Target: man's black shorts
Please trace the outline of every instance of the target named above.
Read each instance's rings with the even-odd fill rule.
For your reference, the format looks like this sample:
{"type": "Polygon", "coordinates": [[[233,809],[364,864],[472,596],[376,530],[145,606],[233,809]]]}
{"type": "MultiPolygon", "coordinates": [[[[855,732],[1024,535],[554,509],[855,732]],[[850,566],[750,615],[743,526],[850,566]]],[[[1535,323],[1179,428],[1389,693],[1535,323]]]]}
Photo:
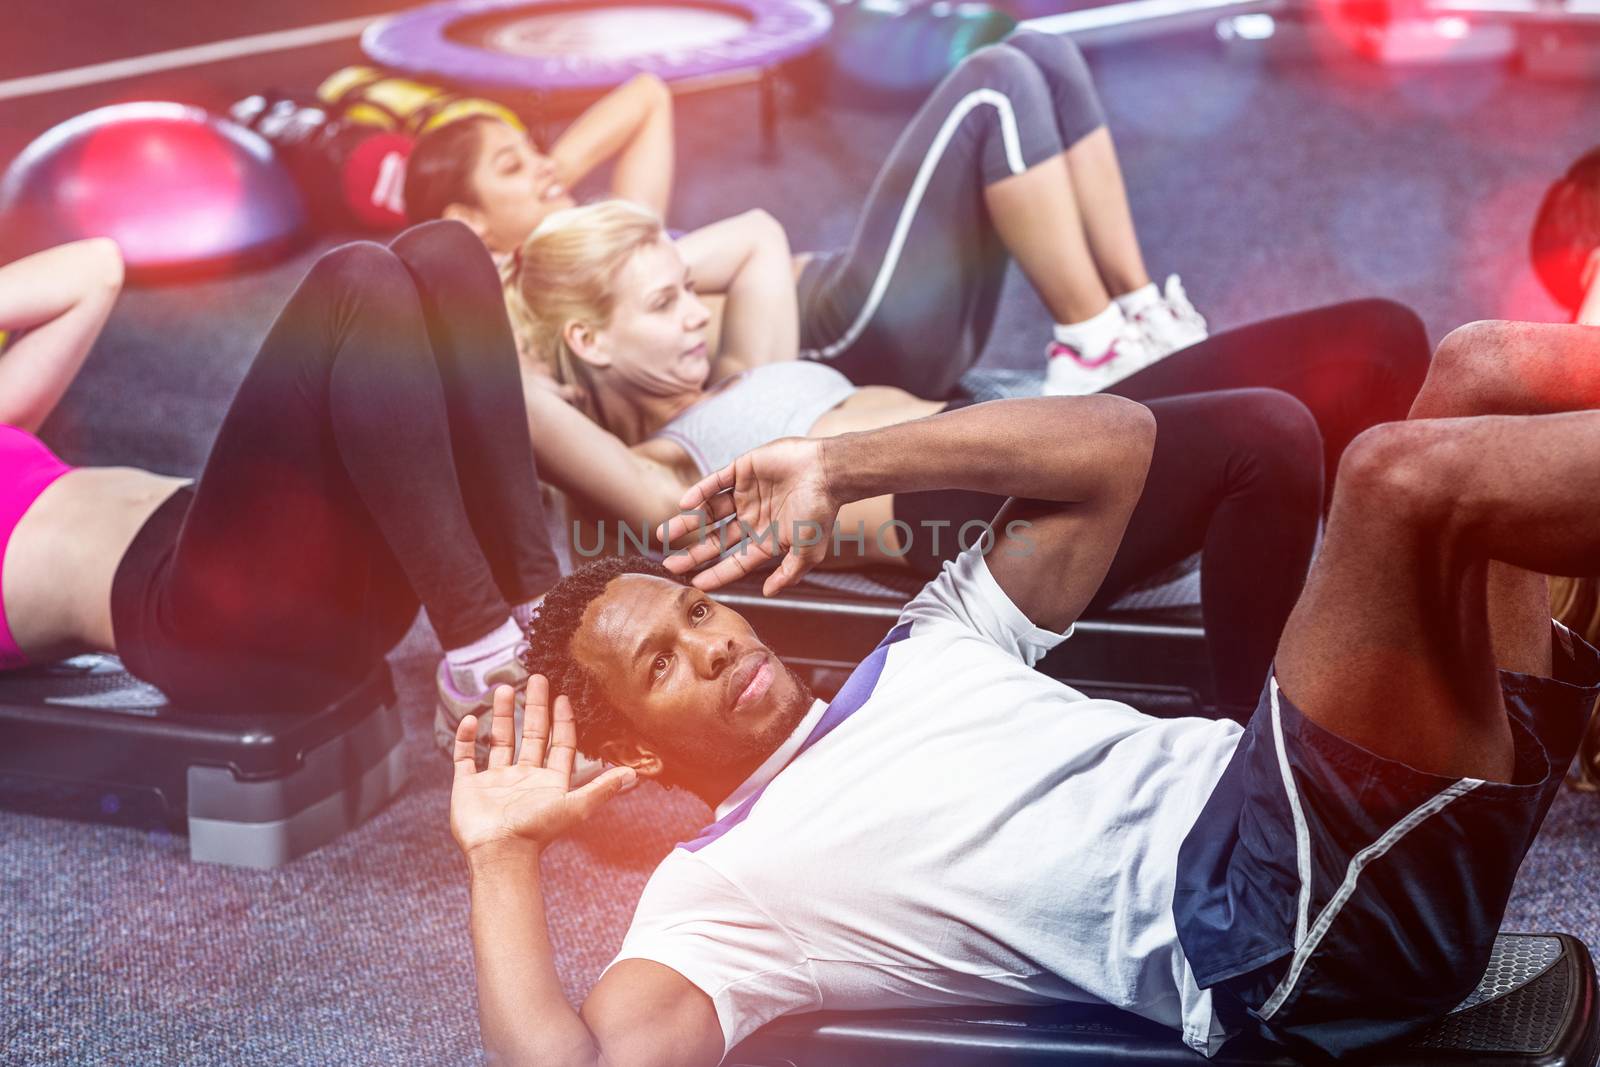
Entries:
{"type": "MultiPolygon", "coordinates": [[[[1212,988],[1219,1017],[1236,1026],[1255,1024],[1287,1045],[1338,1055],[1401,1036],[1450,1011],[1470,993],[1485,969],[1518,868],[1567,772],[1600,689],[1600,653],[1557,623],[1554,633],[1554,671],[1550,679],[1501,671],[1500,679],[1516,745],[1514,782],[1442,778],[1375,755],[1308,720],[1271,679],[1228,767],[1180,849],[1174,909],[1179,940],[1201,986],[1212,988]]],[[[1395,730],[1403,733],[1405,708],[1395,708],[1395,730]]]]}

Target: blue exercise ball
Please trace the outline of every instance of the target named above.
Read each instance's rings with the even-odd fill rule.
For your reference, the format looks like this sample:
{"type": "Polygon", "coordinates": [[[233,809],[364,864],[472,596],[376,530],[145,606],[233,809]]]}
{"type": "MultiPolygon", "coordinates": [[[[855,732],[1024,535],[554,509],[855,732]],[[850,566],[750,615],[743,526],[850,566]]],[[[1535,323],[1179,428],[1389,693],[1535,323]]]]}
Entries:
{"type": "Polygon", "coordinates": [[[241,126],[191,106],[165,102],[131,102],[96,109],[55,126],[27,146],[0,180],[0,225],[34,249],[90,236],[108,236],[117,241],[130,271],[158,275],[214,271],[265,260],[292,247],[305,231],[308,216],[299,190],[265,139],[241,126]]]}

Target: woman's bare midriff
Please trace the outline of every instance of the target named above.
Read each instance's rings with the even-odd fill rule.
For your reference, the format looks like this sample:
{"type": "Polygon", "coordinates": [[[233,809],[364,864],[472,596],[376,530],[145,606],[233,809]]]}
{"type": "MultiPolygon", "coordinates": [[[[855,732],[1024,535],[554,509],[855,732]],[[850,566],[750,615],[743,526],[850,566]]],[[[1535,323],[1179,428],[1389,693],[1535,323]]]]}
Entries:
{"type": "Polygon", "coordinates": [[[46,661],[85,651],[116,651],[111,622],[111,587],[118,565],[144,522],[186,481],[129,468],[83,468],[67,472],[45,489],[19,521],[8,543],[0,579],[0,595],[14,639],[31,660],[46,661]]]}
{"type": "MultiPolygon", "coordinates": [[[[896,529],[891,525],[894,515],[891,495],[885,495],[852,503],[842,508],[835,526],[834,551],[829,552],[824,567],[847,568],[874,565],[904,565],[904,549],[896,529]]],[[[895,387],[873,386],[857,388],[849,397],[817,419],[807,437],[824,438],[876,429],[935,414],[946,406],[944,402],[923,400],[895,387]]],[[[700,475],[690,455],[679,445],[664,438],[652,438],[634,447],[636,453],[673,470],[682,480],[685,490],[699,480],[700,475]]]]}
{"type": "Polygon", "coordinates": [[[869,431],[935,414],[946,406],[945,402],[924,400],[898,388],[886,386],[867,386],[858,388],[840,404],[826,412],[815,422],[807,436],[818,438],[834,437],[847,433],[869,431]]]}

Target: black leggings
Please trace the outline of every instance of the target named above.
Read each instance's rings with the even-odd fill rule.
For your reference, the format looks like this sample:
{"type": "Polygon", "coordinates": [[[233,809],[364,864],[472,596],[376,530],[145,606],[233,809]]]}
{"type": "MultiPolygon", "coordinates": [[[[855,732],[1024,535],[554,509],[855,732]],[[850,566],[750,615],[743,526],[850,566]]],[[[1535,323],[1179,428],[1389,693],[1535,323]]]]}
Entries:
{"type": "Polygon", "coordinates": [[[1264,388],[1281,390],[1301,401],[1311,413],[1322,435],[1324,486],[1330,500],[1339,458],[1357,434],[1378,423],[1405,419],[1427,373],[1431,356],[1425,329],[1415,312],[1393,301],[1368,298],[1286,315],[1230,330],[1177,352],[1111,386],[1105,391],[1147,403],[1156,399],[1213,390],[1264,388]]]}
{"type": "Polygon", "coordinates": [[[967,57],[931,94],[899,137],[874,182],[848,249],[812,259],[799,281],[802,356],[829,362],[858,385],[894,385],[929,399],[948,399],[964,371],[978,360],[992,327],[1009,256],[990,222],[983,195],[986,186],[1052,158],[1104,124],[1104,115],[1083,57],[1068,38],[1022,30],[967,57]]]}
{"type": "MultiPolygon", "coordinates": [[[[800,277],[803,355],[828,361],[857,384],[893,385],[930,399],[950,399],[989,341],[1008,258],[982,201],[985,186],[1067,149],[1106,121],[1082,53],[1067,38],[1024,31],[969,56],[935,89],[902,133],[876,178],[848,249],[814,258],[800,277]]],[[[1361,429],[1404,417],[1426,374],[1430,355],[1425,330],[1413,311],[1391,301],[1361,300],[1289,315],[1219,334],[1150,366],[1107,390],[1142,401],[1212,390],[1262,387],[1284,390],[1307,404],[1324,436],[1324,483],[1330,494],[1338,458],[1361,429]]],[[[1024,377],[1023,391],[1038,395],[1037,377],[1024,377]]]]}
{"type": "Polygon", "coordinates": [[[421,603],[445,648],[476,640],[509,618],[509,605],[545,592],[560,576],[548,539],[524,411],[519,371],[495,269],[480,241],[460,223],[434,222],[409,230],[388,247],[353,243],[330,252],[312,268],[275,322],[234,397],[198,483],[171,499],[145,524],[118,567],[111,598],[117,649],[130,669],[181,703],[229,709],[284,710],[327,701],[363,677],[406,633],[421,603]]]}
{"type": "MultiPolygon", "coordinates": [[[[1306,406],[1281,391],[1246,389],[1152,400],[1148,405],[1157,420],[1156,444],[1144,491],[1106,579],[1089,610],[1102,610],[1140,581],[1202,549],[1201,592],[1207,644],[1218,705],[1225,713],[1243,720],[1254,706],[1269,669],[1279,636],[1303,584],[1315,542],[1323,495],[1318,457],[1323,444],[1306,406]]],[[[992,519],[1005,498],[982,493],[949,490],[896,495],[895,518],[912,525],[908,563],[929,578],[960,549],[954,536],[967,521],[992,519]],[[934,552],[929,523],[950,523],[934,552]]]]}

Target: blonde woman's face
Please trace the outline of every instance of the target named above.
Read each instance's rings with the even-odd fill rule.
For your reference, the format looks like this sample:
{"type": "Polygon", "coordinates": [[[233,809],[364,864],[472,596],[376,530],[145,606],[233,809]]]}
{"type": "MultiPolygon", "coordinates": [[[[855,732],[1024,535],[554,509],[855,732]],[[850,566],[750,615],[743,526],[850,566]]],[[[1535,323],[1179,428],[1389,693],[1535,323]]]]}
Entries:
{"type": "Polygon", "coordinates": [[[484,240],[495,251],[508,252],[518,247],[549,213],[574,206],[574,200],[558,179],[554,160],[536,150],[526,134],[502,122],[483,122],[478,158],[472,172],[471,184],[478,203],[476,207],[484,240]]]}
{"type": "Polygon", "coordinates": [[[687,267],[672,242],[664,238],[636,252],[617,273],[614,309],[609,323],[596,333],[596,350],[618,380],[653,395],[671,395],[703,387],[710,370],[707,336],[710,314],[694,291],[687,267]]]}

